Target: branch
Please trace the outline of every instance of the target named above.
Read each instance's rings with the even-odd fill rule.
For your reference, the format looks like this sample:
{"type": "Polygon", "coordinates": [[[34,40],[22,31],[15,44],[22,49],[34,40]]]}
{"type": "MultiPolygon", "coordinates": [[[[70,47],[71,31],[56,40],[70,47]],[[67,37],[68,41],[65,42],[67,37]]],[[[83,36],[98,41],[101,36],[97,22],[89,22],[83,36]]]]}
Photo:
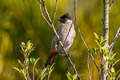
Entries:
{"type": "Polygon", "coordinates": [[[88,54],[87,64],[89,76],[89,80],[91,80],[90,68],[90,59],[88,54]]]}
{"type": "Polygon", "coordinates": [[[28,65],[27,61],[28,57],[28,53],[27,55],[26,53],[24,57],[25,61],[24,65],[26,70],[26,74],[27,80],[31,80],[28,70],[28,65]]]}
{"type": "Polygon", "coordinates": [[[109,0],[103,0],[104,6],[104,10],[103,23],[103,31],[104,29],[103,33],[105,33],[103,35],[106,41],[105,45],[106,45],[107,48],[109,45],[109,0]]]}
{"type": "MultiPolygon", "coordinates": [[[[105,43],[105,47],[108,48],[109,48],[109,8],[110,8],[109,4],[109,0],[103,0],[104,7],[103,8],[104,12],[103,10],[103,36],[106,41],[105,43]]],[[[102,49],[100,49],[101,56],[100,54],[101,60],[101,67],[100,76],[100,80],[106,80],[108,76],[108,70],[107,72],[108,68],[108,60],[107,62],[106,57],[102,51],[102,49]]]]}
{"type": "MultiPolygon", "coordinates": [[[[45,4],[44,0],[42,0],[42,2],[43,6],[42,6],[44,9],[46,14],[48,18],[48,20],[47,21],[45,20],[47,22],[49,22],[50,26],[54,32],[59,42],[59,43],[61,46],[66,56],[66,58],[71,65],[73,69],[75,74],[77,74],[78,78],[78,80],[82,80],[81,79],[77,71],[75,66],[72,61],[68,53],[64,47],[62,42],[60,40],[59,36],[56,31],[52,21],[50,17],[46,7],[45,4]]],[[[45,19],[43,15],[41,16],[45,19]]],[[[38,4],[41,5],[40,3],[38,4]]],[[[40,2],[40,0],[38,1],[40,2]]],[[[39,7],[41,8],[41,6],[39,7]]],[[[41,12],[41,11],[40,10],[40,12],[41,12]]]]}
{"type": "Polygon", "coordinates": [[[115,0],[111,0],[113,1],[109,4],[110,10],[115,2],[115,0]]]}
{"type": "Polygon", "coordinates": [[[96,66],[98,73],[100,71],[99,68],[96,63],[91,51],[90,50],[87,45],[83,37],[78,24],[77,19],[77,17],[75,20],[78,31],[81,38],[84,44],[86,49],[88,50],[88,54],[89,54],[92,60],[95,65],[95,68],[96,66]]]}
{"type": "Polygon", "coordinates": [[[93,62],[95,65],[99,73],[99,69],[92,55],[92,54],[87,45],[86,42],[85,42],[80,30],[79,26],[77,22],[77,16],[76,18],[77,12],[77,0],[74,0],[74,13],[73,20],[76,24],[79,34],[85,46],[88,51],[88,53],[91,57],[93,61],[93,62]]]}
{"type": "Polygon", "coordinates": [[[113,48],[116,41],[120,34],[120,25],[115,36],[111,44],[109,50],[109,54],[111,52],[113,48]]]}
{"type": "Polygon", "coordinates": [[[56,0],[56,5],[55,6],[54,13],[53,16],[54,14],[53,19],[52,23],[54,24],[55,19],[56,17],[56,13],[58,2],[58,0],[56,0]]]}
{"type": "Polygon", "coordinates": [[[92,69],[92,79],[90,80],[93,80],[94,76],[94,69],[92,69]]]}
{"type": "Polygon", "coordinates": [[[34,80],[35,75],[34,71],[35,73],[35,67],[33,67],[32,70],[33,76],[33,80],[34,80]]]}
{"type": "Polygon", "coordinates": [[[41,15],[47,23],[48,25],[49,23],[49,27],[51,25],[47,19],[44,15],[42,10],[41,5],[44,6],[40,1],[40,0],[39,1],[39,6],[41,15]]]}
{"type": "Polygon", "coordinates": [[[74,22],[72,22],[68,32],[64,41],[63,45],[65,45],[65,43],[70,32],[73,24],[75,22],[75,18],[77,13],[77,0],[74,0],[74,11],[72,21],[74,22]]]}
{"type": "Polygon", "coordinates": [[[119,80],[120,78],[120,72],[119,72],[116,77],[115,80],[119,80]]]}

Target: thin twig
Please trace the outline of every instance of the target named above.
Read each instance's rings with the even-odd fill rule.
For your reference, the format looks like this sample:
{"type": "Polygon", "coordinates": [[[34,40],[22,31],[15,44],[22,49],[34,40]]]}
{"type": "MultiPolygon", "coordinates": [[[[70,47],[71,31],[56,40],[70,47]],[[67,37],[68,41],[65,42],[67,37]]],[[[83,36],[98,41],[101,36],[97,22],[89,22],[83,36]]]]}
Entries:
{"type": "Polygon", "coordinates": [[[41,15],[47,23],[47,24],[51,25],[44,15],[42,10],[41,5],[43,6],[41,2],[40,1],[40,0],[39,1],[40,6],[39,4],[39,6],[41,15]]]}
{"type": "Polygon", "coordinates": [[[119,80],[120,78],[120,72],[119,72],[116,77],[115,80],[119,80]]]}
{"type": "Polygon", "coordinates": [[[67,39],[72,27],[74,22],[75,22],[75,18],[77,13],[77,0],[74,0],[74,11],[72,21],[71,25],[67,34],[64,41],[63,45],[65,45],[67,39]]]}
{"type": "Polygon", "coordinates": [[[26,74],[27,80],[31,80],[28,70],[28,63],[27,62],[28,54],[26,53],[24,57],[25,61],[25,64],[24,65],[26,70],[26,74]]]}
{"type": "MultiPolygon", "coordinates": [[[[61,46],[65,54],[68,61],[71,65],[74,71],[74,73],[78,75],[78,80],[81,80],[80,76],[77,71],[75,66],[72,61],[68,53],[64,47],[62,42],[60,40],[58,33],[57,33],[55,28],[50,17],[46,7],[44,3],[45,3],[44,0],[42,0],[43,4],[43,7],[48,18],[48,21],[50,25],[56,36],[59,42],[59,43],[61,46]]],[[[39,5],[41,5],[40,3],[39,5]]],[[[40,1],[41,0],[39,0],[39,1],[40,1]]],[[[43,15],[43,17],[44,17],[44,16],[43,15]]],[[[46,20],[45,19],[45,21],[46,21],[46,20]]]]}
{"type": "Polygon", "coordinates": [[[89,80],[91,80],[91,76],[90,69],[90,59],[88,54],[87,64],[89,76],[89,80]]]}
{"type": "Polygon", "coordinates": [[[109,6],[111,10],[112,7],[115,2],[115,0],[112,0],[112,1],[109,6]]]}
{"type": "Polygon", "coordinates": [[[90,80],[93,80],[94,76],[94,69],[92,69],[92,79],[90,80]]]}
{"type": "Polygon", "coordinates": [[[95,68],[96,66],[98,73],[100,71],[99,68],[96,63],[91,51],[90,50],[87,45],[83,37],[78,24],[77,19],[75,19],[76,21],[75,20],[77,28],[80,36],[85,46],[88,51],[88,53],[90,56],[92,60],[95,65],[95,68]]]}
{"type": "Polygon", "coordinates": [[[32,70],[33,76],[33,80],[35,79],[35,66],[33,66],[32,70]]]}
{"type": "Polygon", "coordinates": [[[115,36],[111,44],[109,50],[109,54],[111,52],[113,48],[116,41],[120,34],[120,25],[115,36]]]}
{"type": "Polygon", "coordinates": [[[55,17],[56,19],[56,14],[58,2],[58,0],[56,0],[56,3],[53,16],[53,20],[52,22],[54,25],[55,17]]]}
{"type": "Polygon", "coordinates": [[[50,75],[48,73],[47,78],[49,80],[50,80],[50,75]]]}
{"type": "Polygon", "coordinates": [[[80,31],[79,24],[78,26],[77,20],[77,16],[76,18],[77,12],[77,0],[74,0],[74,11],[73,22],[74,20],[77,26],[77,28],[79,32],[81,38],[85,46],[88,51],[88,52],[92,59],[94,64],[95,64],[96,67],[99,73],[99,69],[93,57],[91,52],[88,47],[85,41],[84,40],[84,39],[80,31]]]}

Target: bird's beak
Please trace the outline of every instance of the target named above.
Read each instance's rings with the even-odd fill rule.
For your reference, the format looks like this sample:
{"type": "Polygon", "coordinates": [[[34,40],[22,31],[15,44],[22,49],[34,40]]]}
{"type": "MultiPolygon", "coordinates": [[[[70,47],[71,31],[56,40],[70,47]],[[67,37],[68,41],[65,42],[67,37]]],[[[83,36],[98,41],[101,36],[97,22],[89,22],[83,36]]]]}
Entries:
{"type": "Polygon", "coordinates": [[[55,18],[57,19],[56,20],[61,21],[63,20],[59,18],[55,18]]]}

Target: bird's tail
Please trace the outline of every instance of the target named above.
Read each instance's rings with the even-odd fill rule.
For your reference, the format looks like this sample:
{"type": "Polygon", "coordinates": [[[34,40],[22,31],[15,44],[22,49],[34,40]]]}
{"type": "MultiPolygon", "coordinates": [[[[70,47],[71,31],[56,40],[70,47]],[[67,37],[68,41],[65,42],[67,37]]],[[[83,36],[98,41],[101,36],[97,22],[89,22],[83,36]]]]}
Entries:
{"type": "Polygon", "coordinates": [[[55,59],[56,55],[57,57],[57,52],[55,51],[50,51],[51,56],[48,58],[45,64],[45,67],[47,67],[47,65],[51,65],[50,66],[54,63],[55,59]]]}
{"type": "Polygon", "coordinates": [[[54,63],[55,59],[56,56],[52,56],[52,54],[47,60],[45,64],[45,67],[47,67],[47,65],[51,65],[50,66],[54,63]]]}

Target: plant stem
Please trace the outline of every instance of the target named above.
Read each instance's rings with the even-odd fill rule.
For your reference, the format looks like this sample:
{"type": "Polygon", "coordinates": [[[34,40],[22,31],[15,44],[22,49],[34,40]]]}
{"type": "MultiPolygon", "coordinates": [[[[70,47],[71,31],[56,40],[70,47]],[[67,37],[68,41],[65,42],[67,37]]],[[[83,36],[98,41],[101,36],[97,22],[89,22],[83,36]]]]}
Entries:
{"type": "Polygon", "coordinates": [[[24,65],[26,70],[26,74],[27,80],[31,80],[28,70],[28,63],[27,65],[28,54],[26,53],[24,57],[25,59],[25,64],[24,65]]]}
{"type": "MultiPolygon", "coordinates": [[[[105,39],[106,40],[105,45],[106,48],[109,48],[109,0],[103,0],[104,7],[104,11],[103,16],[104,14],[103,19],[103,36],[105,39]]],[[[107,80],[108,72],[108,63],[105,58],[106,58],[104,55],[103,51],[101,54],[101,62],[102,62],[101,66],[100,79],[101,80],[107,80]]],[[[101,50],[102,52],[102,49],[101,50]]]]}

